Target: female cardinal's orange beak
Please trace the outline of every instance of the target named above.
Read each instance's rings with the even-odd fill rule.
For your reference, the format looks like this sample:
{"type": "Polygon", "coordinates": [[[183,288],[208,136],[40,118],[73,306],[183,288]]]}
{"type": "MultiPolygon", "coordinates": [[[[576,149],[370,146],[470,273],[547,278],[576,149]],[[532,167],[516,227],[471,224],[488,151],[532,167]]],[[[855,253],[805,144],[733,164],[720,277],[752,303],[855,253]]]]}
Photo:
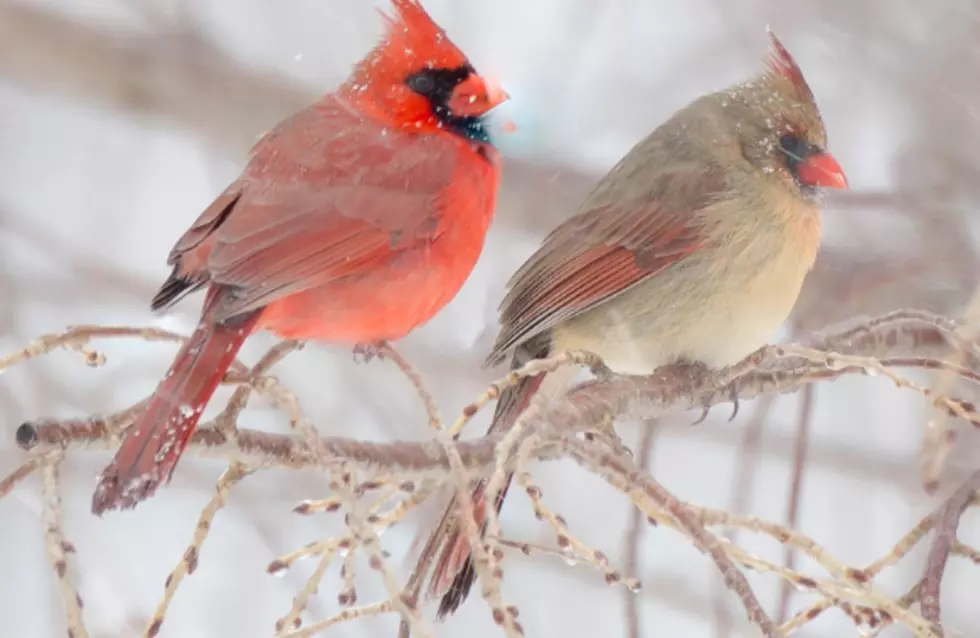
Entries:
{"type": "Polygon", "coordinates": [[[808,156],[798,165],[797,174],[800,182],[809,186],[827,188],[843,189],[848,187],[847,179],[838,163],[832,155],[826,152],[818,152],[808,156]]]}
{"type": "Polygon", "coordinates": [[[471,74],[456,86],[447,104],[450,110],[454,115],[466,117],[471,116],[480,116],[509,99],[509,95],[495,82],[475,74],[471,74]]]}

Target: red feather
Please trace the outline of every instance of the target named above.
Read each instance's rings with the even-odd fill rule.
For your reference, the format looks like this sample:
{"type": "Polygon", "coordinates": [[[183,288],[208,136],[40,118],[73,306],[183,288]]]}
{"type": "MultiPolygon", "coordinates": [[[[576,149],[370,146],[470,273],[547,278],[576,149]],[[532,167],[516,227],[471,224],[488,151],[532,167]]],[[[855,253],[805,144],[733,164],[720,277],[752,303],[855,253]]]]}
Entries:
{"type": "Polygon", "coordinates": [[[168,482],[210,398],[256,323],[258,313],[248,313],[226,323],[215,323],[210,311],[224,292],[218,288],[212,288],[205,305],[205,311],[197,328],[181,349],[167,373],[152,396],[139,420],[131,427],[110,464],[103,472],[93,498],[93,511],[100,512],[111,507],[131,507],[154,492],[159,484],[168,482]]]}

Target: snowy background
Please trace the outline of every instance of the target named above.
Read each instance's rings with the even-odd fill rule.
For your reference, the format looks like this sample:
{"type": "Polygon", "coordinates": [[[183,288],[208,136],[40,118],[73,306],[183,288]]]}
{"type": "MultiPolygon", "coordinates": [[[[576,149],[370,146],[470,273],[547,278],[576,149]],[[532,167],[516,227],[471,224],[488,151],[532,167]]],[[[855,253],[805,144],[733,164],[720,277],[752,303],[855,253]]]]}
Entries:
{"type": "MultiPolygon", "coordinates": [[[[464,290],[438,318],[403,342],[402,351],[423,370],[448,415],[473,398],[496,373],[478,367],[494,335],[495,309],[507,277],[591,186],[636,140],[689,100],[760,70],[769,23],[799,61],[822,108],[833,150],[854,189],[827,202],[825,249],[792,323],[806,331],[849,316],[914,306],[953,315],[964,307],[977,281],[972,222],[980,199],[980,72],[980,9],[974,0],[919,1],[765,0],[428,0],[425,5],[482,72],[498,77],[513,98],[500,115],[515,120],[521,130],[500,140],[508,161],[499,213],[480,263],[464,290]]],[[[164,262],[173,241],[240,169],[248,147],[270,125],[340,81],[381,30],[372,3],[352,0],[0,1],[0,352],[7,353],[39,334],[82,323],[154,325],[186,332],[193,327],[200,296],[190,298],[168,317],[152,317],[147,302],[169,271],[164,262]]],[[[860,566],[878,557],[976,467],[976,436],[965,428],[936,497],[922,491],[917,453],[927,406],[878,379],[861,378],[817,386],[797,526],[846,562],[860,566]]],[[[313,479],[269,472],[235,487],[229,507],[219,515],[197,572],[180,588],[161,635],[183,638],[267,636],[313,565],[274,580],[263,569],[272,558],[335,529],[331,518],[300,518],[288,513],[299,499],[323,495],[324,485],[313,479]]],[[[137,635],[156,604],[167,572],[178,561],[222,465],[185,459],[169,489],[133,513],[96,519],[87,512],[95,475],[109,456],[95,453],[74,456],[64,467],[67,534],[79,550],[73,562],[90,632],[97,638],[137,635]]],[[[787,517],[799,400],[780,397],[752,459],[739,452],[752,404],[731,424],[723,407],[696,428],[687,414],[664,425],[655,440],[651,466],[656,477],[682,499],[725,509],[738,498],[752,514],[782,522],[787,517]],[[755,481],[742,483],[744,464],[755,468],[755,481]]],[[[108,365],[94,372],[68,352],[10,370],[0,380],[0,475],[22,462],[11,435],[24,419],[117,410],[151,391],[174,351],[166,344],[107,342],[108,365]]],[[[421,438],[428,434],[420,405],[405,381],[387,365],[354,366],[348,351],[318,346],[293,355],[277,371],[322,431],[376,440],[421,438]]],[[[625,636],[624,592],[605,585],[600,574],[548,558],[509,557],[504,597],[520,605],[522,625],[531,636],[625,636]]],[[[36,477],[0,503],[0,634],[24,638],[65,635],[61,607],[43,547],[36,477]]],[[[720,577],[706,559],[668,530],[646,529],[642,542],[640,607],[645,636],[716,636],[715,600],[720,577]]],[[[621,564],[629,513],[624,500],[572,465],[552,464],[536,468],[547,501],[567,518],[572,529],[621,564]]],[[[942,595],[947,626],[962,636],[980,636],[976,594],[980,573],[952,558],[942,595]]],[[[477,597],[437,631],[442,635],[495,636],[487,607],[477,597]]],[[[512,537],[551,542],[519,495],[504,509],[504,530],[512,537]]],[[[434,508],[384,536],[386,547],[398,558],[438,512],[434,508]]],[[[920,550],[881,580],[885,589],[899,595],[918,578],[923,558],[920,550]]],[[[798,634],[811,637],[856,635],[851,622],[832,610],[798,634]]],[[[256,400],[241,421],[252,427],[283,429],[283,418],[256,400]]],[[[328,577],[310,609],[317,619],[334,613],[339,579],[328,577]]],[[[389,619],[337,627],[334,636],[391,635],[389,619]]],[[[779,598],[774,578],[752,577],[769,610],[779,598]]],[[[964,516],[960,540],[978,542],[980,515],[964,516]]],[[[381,592],[370,575],[360,580],[360,602],[375,601],[381,592]]],[[[250,341],[242,356],[250,362],[273,341],[265,334],[250,341]]],[[[747,547],[778,560],[780,547],[752,539],[747,547]]],[[[742,613],[734,611],[730,635],[743,635],[742,613]]],[[[623,437],[637,441],[641,428],[626,424],[623,437]]]]}

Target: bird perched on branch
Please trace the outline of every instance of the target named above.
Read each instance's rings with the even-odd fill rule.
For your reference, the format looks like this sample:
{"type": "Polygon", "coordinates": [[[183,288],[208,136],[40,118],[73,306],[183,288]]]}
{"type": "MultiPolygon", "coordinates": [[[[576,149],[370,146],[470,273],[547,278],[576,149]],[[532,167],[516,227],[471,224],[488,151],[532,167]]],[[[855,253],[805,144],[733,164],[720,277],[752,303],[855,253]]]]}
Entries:
{"type": "MultiPolygon", "coordinates": [[[[579,350],[598,355],[609,369],[621,375],[648,375],[663,365],[684,364],[711,370],[733,364],[760,347],[789,314],[818,252],[821,226],[817,197],[822,189],[847,187],[843,171],[828,151],[824,125],[813,95],[795,61],[772,33],[764,72],[752,80],[700,98],[686,106],[630,150],[584,201],[577,214],[553,231],[513,277],[501,306],[501,329],[487,364],[497,364],[510,357],[512,367],[565,351],[579,350]]],[[[469,544],[456,522],[456,504],[451,504],[422,554],[424,561],[442,547],[428,590],[429,597],[440,597],[439,618],[456,611],[476,579],[469,544]]],[[[510,428],[537,392],[549,397],[565,388],[576,371],[528,377],[501,395],[490,431],[510,428]]],[[[477,525],[485,530],[487,505],[483,480],[472,494],[477,525]]],[[[506,486],[493,505],[499,512],[506,486]]]]}
{"type": "Polygon", "coordinates": [[[168,307],[192,290],[208,288],[200,322],[99,479],[92,506],[94,513],[135,506],[168,481],[206,405],[248,335],[261,327],[285,338],[308,339],[362,347],[400,338],[430,319],[456,295],[478,259],[494,211],[500,163],[485,126],[484,116],[508,96],[478,72],[416,0],[392,0],[394,15],[385,15],[386,35],[337,90],[279,124],[257,143],[242,174],[209,206],[176,243],[168,259],[174,270],[151,303],[153,310],[168,307]]]}

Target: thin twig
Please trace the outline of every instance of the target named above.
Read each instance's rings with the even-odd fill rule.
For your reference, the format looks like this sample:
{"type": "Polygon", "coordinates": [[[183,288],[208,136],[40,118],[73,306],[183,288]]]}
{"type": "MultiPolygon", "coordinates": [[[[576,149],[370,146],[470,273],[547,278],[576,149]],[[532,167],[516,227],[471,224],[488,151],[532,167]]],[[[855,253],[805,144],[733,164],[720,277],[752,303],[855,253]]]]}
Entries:
{"type": "Polygon", "coordinates": [[[45,457],[37,456],[24,463],[7,476],[2,480],[0,480],[0,499],[6,496],[11,490],[41,467],[45,457]]]}
{"type": "Polygon", "coordinates": [[[254,384],[273,367],[291,353],[302,348],[304,342],[293,340],[286,340],[272,347],[247,373],[248,383],[243,383],[237,388],[221,413],[215,420],[216,427],[222,430],[233,431],[237,426],[238,418],[245,407],[254,388],[254,384]]]}
{"type": "MultiPolygon", "coordinates": [[[[777,395],[767,394],[760,398],[756,409],[744,428],[738,447],[738,455],[734,472],[735,478],[730,495],[730,510],[736,514],[743,514],[747,509],[754,486],[759,459],[759,445],[763,435],[768,416],[777,399],[777,395]]],[[[715,638],[724,638],[731,633],[731,621],[725,601],[725,589],[721,586],[717,586],[713,598],[714,632],[715,638]]],[[[733,543],[737,540],[738,528],[727,530],[724,537],[733,543]]]]}
{"type": "MultiPolygon", "coordinates": [[[[626,554],[624,558],[624,569],[635,577],[639,577],[640,551],[640,542],[645,527],[643,514],[639,508],[632,508],[626,543],[626,554]]],[[[639,638],[643,635],[640,613],[636,595],[627,589],[624,593],[624,600],[628,638],[639,638]]],[[[644,431],[639,444],[639,455],[637,463],[641,471],[648,472],[653,451],[655,434],[658,430],[657,423],[653,421],[644,422],[644,431]]]]}
{"type": "Polygon", "coordinates": [[[571,533],[564,518],[545,505],[541,488],[534,484],[528,472],[522,471],[516,474],[517,484],[525,490],[532,504],[535,517],[548,523],[556,535],[556,543],[563,558],[570,564],[583,563],[591,566],[603,574],[607,584],[623,583],[631,594],[635,594],[641,587],[639,581],[632,577],[624,579],[621,572],[612,567],[604,552],[592,547],[571,533]]]}
{"type": "Polygon", "coordinates": [[[678,500],[653,478],[640,471],[632,460],[623,456],[614,457],[603,449],[591,449],[589,442],[569,442],[570,451],[573,459],[596,471],[613,486],[650,501],[670,514],[698,548],[709,555],[721,573],[726,585],[741,601],[751,622],[758,626],[766,638],[778,638],[779,634],[774,623],[762,607],[744,575],[733,563],[720,540],[708,531],[690,514],[685,504],[678,500]]]}
{"type": "MultiPolygon", "coordinates": [[[[938,489],[940,476],[954,445],[955,432],[951,426],[948,412],[934,408],[923,433],[920,453],[923,487],[927,493],[933,493],[938,489]]],[[[980,295],[975,291],[972,299],[962,315],[970,320],[956,327],[956,336],[967,343],[976,343],[980,324],[975,320],[980,308],[980,295]]],[[[937,394],[944,395],[949,393],[960,375],[955,369],[947,368],[939,371],[933,389],[937,394]]],[[[969,351],[964,348],[958,348],[953,354],[952,364],[961,368],[969,356],[969,351]]]]}
{"type": "Polygon", "coordinates": [[[503,377],[492,383],[475,401],[464,408],[460,416],[450,428],[449,432],[456,439],[467,423],[491,401],[499,398],[502,391],[517,384],[521,379],[534,376],[540,373],[551,373],[562,367],[575,365],[584,366],[596,366],[600,363],[594,355],[582,352],[566,352],[551,358],[532,360],[517,370],[513,370],[503,377]]]}
{"type": "Polygon", "coordinates": [[[408,379],[416,390],[422,401],[429,419],[430,428],[438,430],[443,428],[443,420],[438,405],[433,396],[427,389],[423,378],[418,369],[396,350],[392,344],[385,342],[379,349],[378,356],[391,360],[408,379]]]}
{"type": "Polygon", "coordinates": [[[976,565],[980,565],[980,551],[959,541],[955,541],[952,546],[950,552],[951,554],[963,557],[969,560],[976,565]]]}
{"type": "MultiPolygon", "coordinates": [[[[722,544],[721,550],[730,562],[734,562],[757,571],[773,573],[802,589],[815,591],[827,597],[830,605],[840,605],[843,610],[848,603],[846,597],[881,610],[912,629],[915,635],[925,638],[935,638],[935,634],[928,622],[913,614],[882,593],[872,588],[861,571],[849,568],[830,556],[815,542],[792,530],[757,519],[732,515],[727,512],[696,507],[688,504],[680,504],[689,520],[705,525],[738,525],[747,530],[763,532],[804,552],[823,566],[840,581],[836,582],[805,576],[762,560],[727,542],[722,544]]],[[[638,495],[632,482],[635,475],[623,475],[618,472],[601,472],[606,468],[603,464],[608,455],[597,452],[593,458],[572,456],[587,466],[597,468],[605,479],[633,499],[634,504],[643,509],[648,516],[689,536],[689,527],[676,517],[674,510],[655,509],[645,500],[646,492],[638,495]]],[[[735,582],[730,585],[739,595],[747,609],[752,609],[735,587],[740,586],[735,582]]],[[[780,631],[799,618],[795,618],[783,625],[780,631]]],[[[821,606],[815,614],[827,607],[821,606]]]]}
{"type": "MultiPolygon", "coordinates": [[[[145,341],[167,341],[181,343],[187,340],[185,336],[169,331],[153,328],[116,326],[78,325],[66,328],[63,332],[44,335],[36,339],[23,348],[9,355],[0,358],[0,371],[33,358],[48,354],[55,350],[63,348],[80,352],[84,356],[87,365],[95,367],[104,365],[105,357],[88,346],[92,339],[120,338],[135,338],[145,341]]],[[[232,371],[242,373],[246,368],[236,360],[232,365],[232,371]]]]}
{"type": "MultiPolygon", "coordinates": [[[[320,558],[315,569],[299,592],[294,596],[290,611],[283,617],[276,621],[276,629],[277,633],[290,629],[300,628],[301,622],[300,616],[307,606],[310,597],[315,593],[342,541],[329,541],[321,543],[310,544],[318,549],[320,558]]],[[[281,559],[274,561],[273,565],[288,565],[301,553],[297,552],[285,560],[281,559]]],[[[354,550],[349,546],[350,538],[345,538],[348,548],[348,556],[354,556],[354,550]]],[[[270,564],[269,572],[278,574],[280,570],[274,570],[270,564]]],[[[312,553],[305,555],[316,555],[312,553]]]]}
{"type": "MultiPolygon", "coordinates": [[[[300,615],[306,608],[309,599],[316,591],[335,554],[346,552],[341,573],[344,585],[337,597],[342,606],[355,605],[357,596],[354,587],[354,558],[359,544],[352,535],[312,543],[272,561],[266,570],[273,575],[281,575],[299,559],[319,556],[320,560],[303,588],[295,597],[290,612],[276,622],[277,633],[300,627],[300,615]]],[[[419,487],[402,485],[388,487],[367,512],[366,522],[374,527],[379,535],[391,526],[399,522],[416,506],[432,493],[432,487],[425,485],[419,487]],[[389,503],[397,493],[409,493],[409,496],[387,511],[379,514],[381,508],[389,503]]],[[[305,514],[317,511],[336,511],[342,507],[342,499],[332,498],[321,501],[308,501],[293,510],[305,514]]]]}
{"type": "MultiPolygon", "coordinates": [[[[807,446],[810,430],[815,389],[814,385],[808,385],[801,392],[797,430],[795,437],[792,479],[789,494],[789,499],[786,526],[790,529],[796,529],[801,496],[807,446]]],[[[788,614],[790,600],[793,590],[789,582],[785,580],[781,588],[777,617],[779,623],[783,623],[788,614]]],[[[784,564],[787,569],[793,570],[795,566],[795,552],[787,546],[784,550],[784,564]]]]}
{"type": "Polygon", "coordinates": [[[941,633],[941,608],[940,593],[941,583],[950,551],[956,540],[956,532],[961,515],[972,502],[974,494],[980,487],[980,470],[978,470],[949,497],[936,515],[935,537],[929,552],[921,587],[921,608],[923,617],[936,625],[941,633]]]}
{"type": "Polygon", "coordinates": [[[282,388],[278,393],[278,403],[288,414],[293,428],[299,432],[309,451],[317,461],[328,466],[331,479],[330,486],[332,491],[338,495],[342,504],[347,510],[346,520],[354,545],[359,545],[367,555],[371,569],[378,572],[395,609],[420,637],[430,636],[431,632],[419,614],[416,602],[406,595],[386,562],[385,553],[380,546],[380,538],[372,525],[367,522],[367,517],[353,487],[355,470],[350,463],[331,454],[331,449],[318,435],[316,428],[305,418],[297,397],[282,388]]]}
{"type": "MultiPolygon", "coordinates": [[[[863,568],[849,570],[850,577],[861,582],[869,582],[885,569],[896,564],[910,552],[934,527],[936,520],[936,514],[932,513],[924,517],[910,530],[899,539],[885,555],[863,568]]],[[[781,629],[787,633],[801,627],[816,618],[824,611],[838,603],[834,600],[826,598],[797,613],[781,625],[781,629]]],[[[921,585],[921,580],[915,591],[918,592],[921,585]]]]}
{"type": "Polygon", "coordinates": [[[281,635],[281,638],[307,638],[315,635],[335,625],[357,619],[377,616],[395,611],[391,599],[381,602],[350,609],[345,609],[331,617],[314,623],[307,627],[281,635]]]}
{"type": "MultiPolygon", "coordinates": [[[[456,519],[467,538],[475,569],[481,584],[483,597],[491,608],[491,613],[495,623],[503,627],[508,638],[517,638],[524,633],[517,620],[514,608],[504,605],[500,592],[499,582],[502,578],[502,572],[497,565],[498,557],[492,547],[492,542],[483,537],[475,522],[474,507],[469,491],[470,487],[469,475],[458,452],[458,445],[447,433],[440,438],[450,463],[456,490],[455,500],[457,508],[456,519]]],[[[499,535],[499,523],[489,490],[484,494],[487,504],[485,510],[488,516],[487,537],[499,535]],[[492,522],[496,522],[496,527],[492,527],[492,522]]]]}
{"type": "Polygon", "coordinates": [[[168,609],[179,586],[185,576],[192,574],[197,567],[201,548],[210,532],[214,518],[220,509],[224,508],[229,490],[251,471],[242,464],[236,462],[223,472],[216,485],[214,494],[202,511],[195,527],[191,542],[178,563],[168,576],[165,583],[164,594],[142,634],[144,638],[153,638],[158,635],[168,609]]]}
{"type": "Polygon", "coordinates": [[[84,623],[82,610],[83,603],[68,568],[67,554],[75,552],[75,548],[64,536],[61,517],[62,513],[61,499],[59,493],[59,467],[62,460],[61,455],[46,459],[42,467],[42,487],[43,509],[42,517],[45,527],[45,545],[48,557],[56,576],[61,597],[65,610],[68,629],[70,638],[88,638],[88,633],[84,623]]]}

